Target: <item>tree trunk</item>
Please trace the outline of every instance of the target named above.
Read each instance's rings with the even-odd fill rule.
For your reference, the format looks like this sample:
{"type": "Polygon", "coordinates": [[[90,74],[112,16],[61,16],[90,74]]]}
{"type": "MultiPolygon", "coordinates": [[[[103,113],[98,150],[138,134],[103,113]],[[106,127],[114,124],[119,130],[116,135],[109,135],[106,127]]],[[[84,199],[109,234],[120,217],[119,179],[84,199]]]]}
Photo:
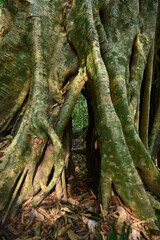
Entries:
{"type": "MultiPolygon", "coordinates": [[[[108,208],[112,185],[124,203],[131,208],[140,219],[145,219],[151,229],[157,230],[155,211],[155,202],[152,196],[147,194],[147,190],[152,191],[155,195],[160,196],[160,175],[151,158],[157,158],[159,150],[159,129],[160,125],[159,116],[159,43],[159,7],[157,1],[143,0],[126,0],[101,0],[97,1],[87,0],[60,0],[51,1],[31,0],[24,1],[10,0],[5,3],[0,20],[0,77],[1,81],[0,88],[0,131],[2,144],[0,171],[1,175],[0,184],[0,209],[6,209],[3,222],[14,207],[21,204],[27,199],[32,198],[31,205],[35,207],[56,187],[58,197],[67,197],[65,182],[65,171],[67,167],[71,146],[67,143],[69,135],[67,129],[77,99],[85,84],[87,89],[89,114],[94,120],[94,124],[90,121],[87,141],[87,155],[98,147],[99,154],[95,156],[101,158],[91,163],[88,156],[89,174],[94,174],[95,164],[100,166],[100,190],[99,195],[104,209],[108,208]],[[3,143],[10,139],[10,145],[6,147],[3,143]],[[154,93],[155,81],[158,89],[154,93]],[[157,103],[157,111],[152,106],[157,103]]],[[[160,208],[160,204],[156,204],[156,208],[160,208]]]]}

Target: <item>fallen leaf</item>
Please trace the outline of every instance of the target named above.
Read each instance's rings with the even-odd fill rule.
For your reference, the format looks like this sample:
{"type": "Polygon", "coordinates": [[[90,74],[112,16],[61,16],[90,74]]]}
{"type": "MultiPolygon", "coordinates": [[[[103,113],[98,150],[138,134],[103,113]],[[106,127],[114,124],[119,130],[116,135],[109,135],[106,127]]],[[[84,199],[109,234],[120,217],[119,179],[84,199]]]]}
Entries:
{"type": "Polygon", "coordinates": [[[74,220],[78,220],[79,219],[78,215],[72,215],[66,214],[67,218],[74,219],[74,220]]]}
{"type": "Polygon", "coordinates": [[[42,240],[42,238],[40,237],[34,236],[36,237],[26,238],[26,240],[42,240]]]}
{"type": "Polygon", "coordinates": [[[93,235],[96,237],[96,233],[95,228],[96,224],[94,227],[91,223],[90,228],[90,229],[93,235]]]}
{"type": "Polygon", "coordinates": [[[9,233],[10,232],[15,235],[19,235],[19,233],[10,223],[8,226],[9,233]]]}
{"type": "Polygon", "coordinates": [[[67,213],[71,213],[74,212],[67,207],[61,207],[61,210],[67,212],[67,213]]]}
{"type": "Polygon", "coordinates": [[[118,211],[119,215],[117,222],[117,226],[118,225],[122,226],[126,220],[127,219],[127,215],[125,209],[123,207],[119,206],[117,208],[117,213],[118,211]]]}
{"type": "Polygon", "coordinates": [[[109,231],[109,227],[108,224],[106,224],[102,223],[101,226],[102,231],[105,233],[107,233],[109,231]]]}
{"type": "Polygon", "coordinates": [[[47,217],[45,218],[51,221],[52,221],[52,219],[48,213],[42,208],[40,208],[38,209],[38,213],[39,213],[45,217],[47,217]]]}
{"type": "Polygon", "coordinates": [[[84,206],[88,211],[92,211],[92,207],[91,203],[88,202],[84,204],[84,206]]]}
{"type": "Polygon", "coordinates": [[[43,215],[37,211],[35,209],[35,215],[37,219],[41,222],[43,222],[45,219],[44,215],[43,215]]]}
{"type": "Polygon", "coordinates": [[[83,213],[80,215],[90,218],[92,218],[92,215],[89,213],[83,213]]]}
{"type": "Polygon", "coordinates": [[[75,168],[75,171],[76,173],[80,173],[80,169],[77,165],[75,168]]]}
{"type": "Polygon", "coordinates": [[[68,224],[64,226],[58,231],[58,237],[61,237],[71,226],[71,224],[68,224]]]}
{"type": "Polygon", "coordinates": [[[111,196],[112,201],[116,206],[120,206],[121,205],[121,201],[120,200],[117,196],[113,195],[114,196],[111,196]]]}
{"type": "Polygon", "coordinates": [[[101,203],[100,205],[101,215],[105,221],[105,217],[107,216],[108,213],[109,212],[103,209],[101,203]]]}
{"type": "Polygon", "coordinates": [[[86,224],[88,223],[89,219],[85,216],[83,214],[82,219],[83,223],[86,224]]]}
{"type": "Polygon", "coordinates": [[[95,228],[97,226],[97,222],[93,220],[89,219],[88,222],[88,227],[89,231],[92,231],[94,227],[95,228]]]}
{"type": "Polygon", "coordinates": [[[145,224],[145,221],[143,219],[142,221],[138,221],[132,224],[134,226],[139,226],[137,225],[145,224]]]}
{"type": "Polygon", "coordinates": [[[67,231],[68,237],[72,240],[78,240],[79,239],[77,235],[70,229],[67,231]]]}
{"type": "Polygon", "coordinates": [[[132,229],[131,238],[133,240],[140,240],[141,239],[140,232],[134,229],[132,229]]]}

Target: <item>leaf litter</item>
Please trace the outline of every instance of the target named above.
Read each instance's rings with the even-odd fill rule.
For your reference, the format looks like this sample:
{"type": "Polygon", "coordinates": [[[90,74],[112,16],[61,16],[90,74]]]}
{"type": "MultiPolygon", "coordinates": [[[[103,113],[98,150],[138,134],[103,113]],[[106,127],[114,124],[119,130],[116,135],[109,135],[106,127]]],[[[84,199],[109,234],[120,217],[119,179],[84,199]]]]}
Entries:
{"type": "MultiPolygon", "coordinates": [[[[127,232],[128,227],[131,227],[129,238],[129,240],[158,240],[160,237],[149,235],[145,221],[141,221],[136,218],[132,210],[124,205],[116,194],[112,191],[112,197],[108,211],[104,210],[96,197],[97,189],[91,188],[88,183],[88,180],[86,176],[86,160],[84,154],[73,153],[73,157],[75,166],[75,176],[70,176],[67,187],[68,196],[68,200],[58,200],[54,191],[47,197],[43,201],[36,209],[30,207],[30,201],[26,202],[19,210],[16,216],[7,220],[6,224],[0,227],[0,240],[9,240],[13,239],[18,240],[52,240],[56,239],[61,240],[85,240],[92,239],[105,240],[110,239],[115,240],[127,238],[121,238],[122,231],[127,232]],[[116,238],[109,238],[109,234],[116,234],[116,238]],[[116,226],[112,226],[114,222],[116,226]],[[113,232],[115,227],[115,233],[113,232]]],[[[75,144],[82,146],[80,138],[75,144]]]]}

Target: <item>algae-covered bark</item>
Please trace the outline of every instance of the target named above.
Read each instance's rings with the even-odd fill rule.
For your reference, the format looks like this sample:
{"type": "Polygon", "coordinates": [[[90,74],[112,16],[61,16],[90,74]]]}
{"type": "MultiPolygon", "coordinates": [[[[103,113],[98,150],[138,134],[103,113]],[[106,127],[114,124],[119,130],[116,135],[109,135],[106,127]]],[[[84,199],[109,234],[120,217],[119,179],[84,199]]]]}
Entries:
{"type": "MultiPolygon", "coordinates": [[[[8,148],[2,149],[0,169],[1,173],[0,186],[0,209],[7,209],[3,219],[3,223],[13,207],[18,206],[29,198],[33,198],[31,205],[35,206],[56,187],[57,196],[66,198],[65,179],[65,168],[68,164],[69,152],[65,146],[66,129],[79,94],[82,90],[87,91],[86,95],[90,111],[94,115],[95,131],[89,131],[92,135],[96,131],[101,161],[100,182],[100,190],[99,194],[103,207],[107,209],[110,199],[111,188],[114,186],[118,194],[126,205],[131,207],[140,219],[145,219],[151,229],[157,230],[154,208],[159,208],[159,204],[147,193],[147,189],[160,196],[159,184],[160,180],[160,175],[153,162],[149,150],[156,159],[160,146],[154,142],[158,139],[159,121],[159,111],[152,110],[152,106],[155,102],[159,107],[159,89],[154,96],[154,82],[159,80],[158,66],[159,62],[159,17],[157,1],[147,0],[143,1],[133,0],[124,1],[116,0],[111,1],[105,0],[42,1],[30,0],[23,2],[11,0],[5,3],[0,22],[0,60],[1,64],[0,81],[0,127],[1,141],[5,140],[5,136],[9,134],[12,141],[8,148]]],[[[90,143],[90,150],[95,145],[90,143]]]]}

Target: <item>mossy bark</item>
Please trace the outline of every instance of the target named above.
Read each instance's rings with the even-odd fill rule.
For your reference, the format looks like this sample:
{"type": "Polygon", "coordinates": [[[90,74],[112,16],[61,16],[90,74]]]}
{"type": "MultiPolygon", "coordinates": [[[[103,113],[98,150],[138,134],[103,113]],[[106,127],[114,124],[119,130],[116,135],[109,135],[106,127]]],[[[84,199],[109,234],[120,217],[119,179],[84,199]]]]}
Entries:
{"type": "MultiPolygon", "coordinates": [[[[150,115],[150,106],[152,106],[151,87],[155,69],[154,45],[157,38],[156,30],[157,18],[157,1],[149,1],[128,0],[124,2],[119,0],[112,1],[104,0],[94,1],[90,0],[82,1],[75,0],[71,1],[64,0],[48,1],[34,0],[23,3],[17,0],[5,4],[0,21],[0,56],[1,68],[0,77],[1,81],[0,88],[1,107],[0,118],[0,133],[3,139],[7,133],[13,135],[13,140],[9,147],[4,151],[0,166],[1,175],[0,184],[0,209],[7,208],[3,221],[4,222],[12,207],[21,204],[25,200],[33,198],[31,205],[36,207],[56,186],[58,197],[67,197],[65,185],[65,168],[68,164],[69,151],[65,144],[65,137],[64,133],[67,127],[77,99],[84,85],[87,84],[88,103],[94,117],[94,123],[90,134],[96,133],[101,161],[100,180],[100,196],[104,209],[108,207],[112,184],[126,205],[130,206],[140,219],[145,219],[151,229],[157,229],[154,207],[160,205],[147,194],[145,187],[160,197],[159,182],[160,184],[160,175],[151,158],[148,148],[148,133],[151,127],[150,118],[156,119],[158,115],[154,113],[150,115]]],[[[156,137],[153,123],[149,147],[155,143],[156,137]]],[[[93,144],[87,149],[92,151],[93,144]]],[[[158,146],[154,154],[156,155],[159,150],[158,146]]]]}

